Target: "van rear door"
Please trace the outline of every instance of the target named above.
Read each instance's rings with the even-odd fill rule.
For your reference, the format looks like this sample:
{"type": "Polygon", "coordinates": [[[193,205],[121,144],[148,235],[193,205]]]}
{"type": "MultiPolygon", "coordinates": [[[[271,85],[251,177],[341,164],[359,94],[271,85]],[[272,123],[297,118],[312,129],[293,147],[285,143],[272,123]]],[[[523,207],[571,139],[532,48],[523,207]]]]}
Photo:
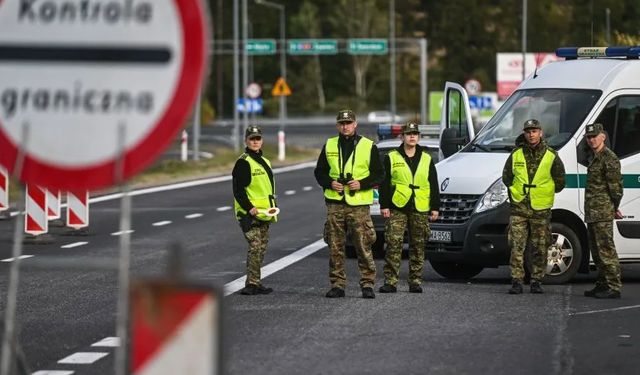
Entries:
{"type": "Polygon", "coordinates": [[[467,92],[461,85],[453,82],[446,82],[445,87],[441,113],[440,136],[440,146],[441,160],[455,153],[474,138],[475,134],[467,92]]]}

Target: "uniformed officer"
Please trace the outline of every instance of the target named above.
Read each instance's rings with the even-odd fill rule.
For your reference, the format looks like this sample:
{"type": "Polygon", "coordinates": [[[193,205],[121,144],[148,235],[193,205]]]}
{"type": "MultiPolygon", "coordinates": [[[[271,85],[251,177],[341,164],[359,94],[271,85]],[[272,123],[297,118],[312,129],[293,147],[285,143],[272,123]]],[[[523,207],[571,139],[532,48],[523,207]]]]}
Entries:
{"type": "Polygon", "coordinates": [[[440,201],[439,194],[437,173],[433,161],[425,148],[419,145],[420,133],[418,125],[412,122],[408,122],[402,128],[402,144],[387,154],[383,163],[386,173],[385,178],[379,187],[381,213],[383,217],[387,218],[385,229],[386,253],[384,270],[385,284],[378,289],[382,293],[396,293],[397,287],[403,242],[405,230],[408,230],[410,256],[408,281],[410,293],[422,293],[421,283],[424,264],[426,242],[430,235],[429,220],[433,221],[437,220],[440,201]]]}
{"type": "Polygon", "coordinates": [[[241,291],[242,295],[270,294],[274,289],[262,286],[260,271],[268,241],[268,232],[270,223],[277,221],[277,216],[271,216],[268,212],[270,208],[276,207],[275,196],[275,183],[270,161],[264,157],[261,149],[263,144],[262,131],[258,126],[249,126],[245,133],[245,141],[246,147],[245,152],[237,159],[232,172],[232,179],[235,213],[249,246],[246,265],[247,269],[247,275],[245,286],[241,291]]]}
{"type": "Polygon", "coordinates": [[[605,145],[606,134],[601,123],[586,125],[586,140],[593,153],[591,162],[588,167],[585,194],[585,218],[588,228],[589,243],[590,251],[598,270],[598,275],[594,289],[584,291],[584,296],[599,298],[621,298],[621,271],[613,237],[613,219],[620,219],[624,216],[618,208],[623,195],[623,187],[620,161],[613,151],[605,145]]]}
{"type": "Polygon", "coordinates": [[[547,257],[547,252],[551,242],[550,224],[551,212],[555,195],[565,187],[565,171],[563,163],[555,150],[551,149],[543,138],[543,132],[538,120],[531,119],[524,122],[523,133],[516,140],[516,147],[507,160],[503,170],[502,181],[508,188],[511,210],[508,239],[511,250],[510,265],[511,270],[512,286],[509,290],[509,294],[521,294],[523,290],[522,284],[524,276],[524,252],[528,242],[532,245],[532,268],[530,293],[543,293],[541,282],[546,273],[547,257]]]}
{"type": "Polygon", "coordinates": [[[332,288],[325,295],[329,298],[345,297],[346,278],[345,265],[345,236],[349,234],[356,249],[360,274],[360,285],[363,298],[376,298],[373,289],[375,280],[376,270],[370,246],[377,240],[369,210],[373,200],[373,187],[379,184],[384,176],[384,172],[376,147],[371,140],[356,133],[357,124],[354,112],[347,109],[338,112],[336,125],[339,135],[328,139],[319,156],[314,173],[318,183],[324,190],[324,195],[327,208],[327,219],[324,230],[324,238],[329,246],[329,276],[332,288]]]}

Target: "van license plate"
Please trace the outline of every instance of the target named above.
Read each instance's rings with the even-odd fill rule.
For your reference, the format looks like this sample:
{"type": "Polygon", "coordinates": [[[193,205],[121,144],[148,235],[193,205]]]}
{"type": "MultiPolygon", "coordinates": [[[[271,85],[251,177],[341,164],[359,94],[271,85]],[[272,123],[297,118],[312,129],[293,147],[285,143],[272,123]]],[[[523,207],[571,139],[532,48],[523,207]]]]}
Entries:
{"type": "Polygon", "coordinates": [[[445,242],[450,243],[452,240],[451,233],[450,231],[446,231],[432,230],[430,236],[429,241],[434,242],[445,242]]]}

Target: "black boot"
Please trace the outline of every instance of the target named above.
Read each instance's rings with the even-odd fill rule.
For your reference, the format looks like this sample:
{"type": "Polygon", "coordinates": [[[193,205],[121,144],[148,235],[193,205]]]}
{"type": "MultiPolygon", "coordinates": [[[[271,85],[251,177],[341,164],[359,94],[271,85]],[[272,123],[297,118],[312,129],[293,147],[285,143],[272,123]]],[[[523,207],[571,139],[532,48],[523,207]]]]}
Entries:
{"type": "Polygon", "coordinates": [[[597,285],[592,289],[584,291],[584,296],[587,297],[595,297],[595,294],[599,292],[603,292],[607,290],[607,289],[605,286],[597,285]]]}
{"type": "Polygon", "coordinates": [[[269,294],[273,292],[273,289],[269,287],[266,287],[261,284],[261,285],[258,286],[257,289],[258,294],[269,294]]]}
{"type": "Polygon", "coordinates": [[[602,299],[617,299],[621,298],[621,294],[620,291],[613,290],[609,289],[606,289],[608,290],[596,292],[594,295],[595,298],[602,299]]]}
{"type": "Polygon", "coordinates": [[[373,288],[369,287],[366,287],[362,288],[362,298],[369,299],[373,299],[375,298],[375,294],[374,293],[373,288]]]}
{"type": "Polygon", "coordinates": [[[542,287],[540,282],[536,280],[532,280],[531,282],[530,289],[530,293],[535,294],[540,294],[544,293],[544,291],[542,287]]]}
{"type": "Polygon", "coordinates": [[[258,288],[256,285],[250,284],[248,285],[246,285],[240,292],[240,294],[245,295],[255,295],[259,293],[258,288]]]}
{"type": "Polygon", "coordinates": [[[397,287],[393,285],[384,283],[384,285],[379,288],[379,292],[382,293],[396,293],[397,291],[397,287]]]}
{"type": "Polygon", "coordinates": [[[422,293],[423,291],[422,287],[418,284],[410,284],[409,287],[409,292],[412,293],[422,293]]]}
{"type": "Polygon", "coordinates": [[[330,298],[338,298],[345,297],[345,293],[344,290],[338,287],[333,287],[326,293],[325,297],[330,298]]]}
{"type": "Polygon", "coordinates": [[[508,290],[508,294],[521,294],[523,293],[523,289],[522,282],[519,280],[514,280],[512,283],[512,287],[508,290]]]}

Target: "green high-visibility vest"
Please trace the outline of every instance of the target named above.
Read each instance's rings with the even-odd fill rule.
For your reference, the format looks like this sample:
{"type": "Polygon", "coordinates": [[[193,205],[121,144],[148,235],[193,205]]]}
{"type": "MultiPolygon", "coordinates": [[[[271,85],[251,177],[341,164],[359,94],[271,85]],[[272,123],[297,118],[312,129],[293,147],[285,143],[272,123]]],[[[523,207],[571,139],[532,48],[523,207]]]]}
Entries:
{"type": "MultiPolygon", "coordinates": [[[[373,146],[373,142],[365,137],[361,137],[355,146],[354,150],[344,164],[344,169],[342,170],[343,157],[338,144],[339,137],[333,137],[328,139],[325,145],[325,153],[330,169],[329,174],[332,179],[337,181],[341,176],[347,178],[350,173],[352,180],[361,180],[369,176],[369,172],[371,150],[373,146]]],[[[346,185],[343,196],[332,189],[324,189],[324,196],[329,199],[336,200],[340,200],[344,197],[346,203],[352,206],[367,205],[372,205],[374,196],[373,189],[362,189],[351,193],[346,185]]]]}
{"type": "MultiPolygon", "coordinates": [[[[245,153],[239,157],[245,160],[249,163],[251,176],[251,182],[245,189],[249,200],[253,206],[260,210],[265,210],[276,206],[275,199],[275,180],[273,186],[266,170],[261,164],[245,153]]],[[[237,220],[242,215],[246,215],[247,213],[234,198],[234,207],[237,220]]],[[[277,222],[277,216],[270,217],[263,213],[259,213],[254,217],[262,221],[273,222],[277,222]]],[[[263,156],[262,158],[270,168],[271,166],[270,161],[263,156]]]]}
{"type": "Polygon", "coordinates": [[[427,212],[430,208],[430,196],[429,169],[431,158],[427,153],[423,151],[415,175],[413,175],[410,167],[399,151],[393,150],[388,154],[390,161],[390,169],[391,185],[395,188],[391,200],[394,205],[400,208],[405,206],[414,193],[414,202],[416,210],[420,212],[427,212]]]}
{"type": "Polygon", "coordinates": [[[543,157],[532,181],[529,183],[529,179],[525,157],[521,147],[512,153],[512,169],[514,176],[513,183],[509,188],[512,201],[516,202],[520,202],[528,195],[533,209],[539,210],[548,209],[553,206],[555,194],[555,184],[551,175],[551,168],[556,155],[548,149],[543,157]]]}

